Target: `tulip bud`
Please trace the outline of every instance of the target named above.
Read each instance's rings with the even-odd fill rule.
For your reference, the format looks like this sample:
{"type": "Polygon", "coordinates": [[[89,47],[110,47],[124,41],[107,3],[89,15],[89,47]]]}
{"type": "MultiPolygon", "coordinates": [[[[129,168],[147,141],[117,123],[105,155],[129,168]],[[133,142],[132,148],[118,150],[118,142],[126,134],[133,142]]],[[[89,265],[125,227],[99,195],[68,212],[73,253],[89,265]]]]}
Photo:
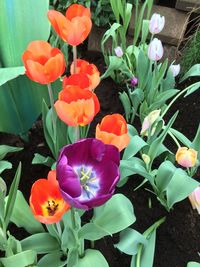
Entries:
{"type": "Polygon", "coordinates": [[[114,49],[114,50],[117,57],[122,57],[123,56],[123,52],[121,47],[119,46],[114,49]]]}
{"type": "Polygon", "coordinates": [[[172,71],[173,76],[175,77],[179,74],[180,70],[180,64],[176,64],[178,65],[172,65],[168,68],[172,71]]]}
{"type": "Polygon", "coordinates": [[[165,18],[163,15],[161,18],[161,15],[156,13],[154,13],[151,18],[149,24],[149,30],[151,34],[156,34],[160,33],[163,29],[165,24],[165,18]]]}
{"type": "Polygon", "coordinates": [[[138,78],[134,77],[131,79],[131,86],[135,87],[138,83],[138,78]]]}
{"type": "Polygon", "coordinates": [[[189,195],[189,199],[193,208],[193,209],[197,209],[198,214],[200,214],[200,186],[198,187],[189,195]]]}
{"type": "Polygon", "coordinates": [[[156,38],[154,38],[149,45],[148,52],[148,56],[150,60],[157,61],[161,59],[163,55],[164,52],[162,44],[160,40],[156,38]]]}
{"type": "Polygon", "coordinates": [[[146,154],[142,154],[142,158],[146,165],[148,165],[150,162],[150,157],[146,154]]]}
{"type": "MultiPolygon", "coordinates": [[[[146,116],[142,124],[142,126],[141,133],[139,134],[147,136],[148,135],[147,131],[148,133],[148,130],[153,124],[157,119],[159,117],[160,113],[161,110],[159,109],[160,110],[155,110],[149,113],[148,116],[146,116]]],[[[153,135],[154,130],[153,132],[152,130],[151,135],[153,135]]]]}
{"type": "Polygon", "coordinates": [[[187,168],[195,166],[195,165],[197,161],[197,151],[193,149],[185,147],[180,147],[177,151],[175,156],[176,160],[178,163],[180,165],[187,168]]]}

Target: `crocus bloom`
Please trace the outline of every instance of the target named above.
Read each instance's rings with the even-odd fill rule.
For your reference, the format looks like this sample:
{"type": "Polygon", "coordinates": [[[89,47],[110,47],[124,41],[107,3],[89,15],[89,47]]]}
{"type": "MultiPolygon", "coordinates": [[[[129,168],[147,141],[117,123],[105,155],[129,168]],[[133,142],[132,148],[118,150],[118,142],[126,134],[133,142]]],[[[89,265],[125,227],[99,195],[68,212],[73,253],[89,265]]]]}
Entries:
{"type": "Polygon", "coordinates": [[[108,115],[103,118],[101,122],[101,123],[96,126],[96,138],[100,140],[106,144],[111,144],[115,146],[119,149],[119,151],[123,150],[129,144],[130,140],[130,136],[128,135],[128,131],[127,124],[125,120],[122,115],[118,114],[111,114],[113,115],[108,115]]]}
{"type": "Polygon", "coordinates": [[[41,40],[42,41],[34,41],[29,44],[26,51],[23,53],[22,58],[23,61],[26,69],[26,75],[32,80],[41,84],[47,84],[52,82],[59,78],[63,73],[66,67],[65,62],[64,56],[61,51],[57,48],[53,48],[50,44],[46,42],[41,40]]]}
{"type": "Polygon", "coordinates": [[[123,56],[123,52],[121,47],[119,46],[114,49],[114,50],[117,57],[122,57],[123,56]]]}
{"type": "Polygon", "coordinates": [[[60,192],[58,182],[56,179],[56,172],[54,171],[50,171],[47,179],[40,179],[35,182],[32,187],[29,201],[31,209],[36,219],[42,223],[49,224],[55,223],[60,221],[63,215],[66,211],[70,209],[70,207],[68,203],[64,201],[60,192]]]}
{"type": "Polygon", "coordinates": [[[77,86],[67,86],[66,89],[62,90],[59,94],[58,99],[55,104],[55,108],[58,116],[63,122],[70,126],[84,126],[88,124],[93,120],[94,116],[98,113],[100,109],[100,105],[97,96],[92,92],[88,90],[84,90],[77,86]]]}
{"type": "MultiPolygon", "coordinates": [[[[94,90],[100,82],[100,73],[97,68],[94,64],[90,64],[90,63],[86,61],[81,59],[77,59],[76,64],[76,73],[81,74],[86,74],[88,77],[90,81],[90,85],[89,89],[92,90],[94,90]]],[[[74,74],[74,63],[72,62],[70,69],[70,73],[73,74],[74,74]]]]}
{"type": "Polygon", "coordinates": [[[154,13],[151,18],[149,24],[149,30],[151,34],[156,34],[160,33],[163,29],[165,24],[165,18],[163,15],[161,18],[161,15],[156,13],[154,13]]]}
{"type": "Polygon", "coordinates": [[[172,71],[173,76],[176,77],[180,72],[180,64],[176,64],[178,65],[172,65],[168,68],[172,71]]]}
{"type": "MultiPolygon", "coordinates": [[[[141,133],[139,134],[147,136],[148,134],[148,130],[158,118],[160,114],[160,110],[161,112],[160,108],[159,110],[155,110],[149,113],[145,118],[142,124],[142,125],[141,133]]],[[[153,134],[153,131],[150,133],[153,134]]]]}
{"type": "Polygon", "coordinates": [[[131,80],[131,86],[135,87],[138,83],[138,79],[135,77],[134,76],[131,80]]]}
{"type": "Polygon", "coordinates": [[[195,165],[197,161],[197,151],[191,148],[184,147],[180,147],[177,151],[175,156],[176,160],[178,163],[180,165],[187,168],[195,166],[195,165]]]}
{"type": "Polygon", "coordinates": [[[78,86],[83,89],[85,90],[89,90],[90,86],[90,80],[87,75],[82,73],[77,73],[79,74],[73,74],[68,77],[66,75],[63,80],[63,90],[67,86],[73,85],[78,86]]]}
{"type": "Polygon", "coordinates": [[[83,139],[73,144],[65,146],[61,151],[58,160],[56,170],[61,193],[64,199],[74,207],[86,210],[99,206],[103,204],[112,197],[116,185],[119,180],[119,169],[120,155],[118,149],[111,145],[106,145],[99,140],[92,138],[86,138],[88,139],[83,139]]]}
{"type": "Polygon", "coordinates": [[[189,195],[189,199],[193,208],[193,209],[197,209],[199,215],[200,213],[200,186],[198,187],[189,195]]]}
{"type": "Polygon", "coordinates": [[[161,59],[163,55],[164,52],[162,44],[160,40],[156,38],[154,38],[149,45],[148,50],[148,56],[150,60],[157,61],[161,59]]]}
{"type": "Polygon", "coordinates": [[[73,46],[76,46],[80,44],[86,39],[90,32],[92,26],[90,9],[83,6],[79,4],[72,4],[66,11],[66,16],[59,12],[54,10],[49,10],[48,13],[48,18],[51,23],[52,26],[56,32],[60,37],[62,40],[73,46]]]}

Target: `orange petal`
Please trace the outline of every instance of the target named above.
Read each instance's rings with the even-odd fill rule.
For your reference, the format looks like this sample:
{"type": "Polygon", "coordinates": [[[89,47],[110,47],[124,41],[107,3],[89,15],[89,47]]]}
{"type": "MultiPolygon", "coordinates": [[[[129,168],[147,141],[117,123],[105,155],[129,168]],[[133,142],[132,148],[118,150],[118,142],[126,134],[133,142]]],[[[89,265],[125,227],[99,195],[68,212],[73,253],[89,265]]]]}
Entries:
{"type": "Polygon", "coordinates": [[[26,71],[27,76],[34,81],[42,84],[46,84],[49,83],[48,77],[46,77],[44,69],[44,65],[43,67],[40,63],[32,61],[33,60],[28,60],[26,63],[27,68],[26,71]]]}
{"type": "Polygon", "coordinates": [[[75,17],[80,17],[85,16],[89,18],[91,18],[90,8],[89,10],[89,8],[85,8],[85,7],[79,4],[74,4],[70,5],[68,9],[66,11],[66,18],[70,20],[71,20],[75,17]]]}
{"type": "Polygon", "coordinates": [[[86,74],[82,74],[80,73],[78,74],[74,74],[68,77],[64,77],[63,82],[63,88],[68,85],[73,85],[78,86],[83,89],[88,90],[88,89],[90,85],[90,81],[87,75],[86,74]]]}

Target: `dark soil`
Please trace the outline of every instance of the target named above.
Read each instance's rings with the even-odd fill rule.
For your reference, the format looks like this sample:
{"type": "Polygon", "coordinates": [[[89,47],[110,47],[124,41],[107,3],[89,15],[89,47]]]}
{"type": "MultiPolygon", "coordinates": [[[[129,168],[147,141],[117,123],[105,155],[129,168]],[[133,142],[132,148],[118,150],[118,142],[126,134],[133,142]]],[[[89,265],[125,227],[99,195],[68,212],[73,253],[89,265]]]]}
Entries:
{"type": "MultiPolygon", "coordinates": [[[[197,253],[200,251],[200,231],[199,216],[196,211],[192,209],[187,199],[175,205],[174,209],[169,213],[163,208],[151,193],[142,188],[134,192],[134,188],[143,180],[137,176],[132,176],[124,187],[116,190],[126,195],[133,203],[137,220],[132,227],[142,233],[151,225],[161,217],[166,216],[166,222],[157,230],[157,234],[154,267],[186,267],[188,261],[199,261],[199,257],[197,253]],[[152,203],[152,208],[148,208],[149,198],[152,203]]],[[[20,189],[28,200],[31,187],[36,179],[46,177],[48,171],[47,167],[40,165],[32,165],[31,163],[34,153],[40,153],[45,156],[50,155],[43,136],[41,121],[38,121],[30,131],[29,134],[30,139],[29,143],[25,143],[16,136],[5,134],[0,134],[0,143],[18,146],[24,146],[24,151],[9,155],[8,160],[13,163],[13,169],[6,171],[2,175],[9,185],[14,177],[14,171],[21,160],[23,167],[20,185],[20,189]]],[[[200,105],[200,90],[194,94],[184,99],[180,99],[173,107],[168,117],[178,109],[180,110],[178,119],[175,123],[175,127],[184,133],[189,139],[194,136],[199,123],[200,105]]],[[[92,124],[92,128],[90,135],[94,134],[95,125],[104,115],[117,112],[124,114],[118,97],[119,87],[110,79],[103,80],[95,91],[98,96],[101,104],[101,111],[96,117],[92,124]]],[[[111,238],[106,238],[95,243],[96,248],[100,249],[106,258],[110,267],[126,267],[130,266],[130,257],[121,253],[114,248],[113,243],[117,242],[118,236],[111,238]]],[[[104,65],[101,57],[95,53],[91,53],[84,56],[90,61],[96,64],[102,72],[104,70],[104,65]]],[[[20,240],[25,236],[23,230],[15,228],[12,224],[10,231],[20,240]]]]}

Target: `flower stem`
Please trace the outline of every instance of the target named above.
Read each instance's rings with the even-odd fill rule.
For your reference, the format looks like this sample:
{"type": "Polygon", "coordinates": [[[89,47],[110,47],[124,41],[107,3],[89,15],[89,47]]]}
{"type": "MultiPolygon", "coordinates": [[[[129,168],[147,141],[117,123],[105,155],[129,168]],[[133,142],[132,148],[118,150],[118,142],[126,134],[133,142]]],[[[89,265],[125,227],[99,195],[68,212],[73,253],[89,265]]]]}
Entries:
{"type": "Polygon", "coordinates": [[[60,222],[57,222],[56,225],[57,231],[60,237],[62,236],[62,231],[61,227],[60,222]]]}
{"type": "Polygon", "coordinates": [[[173,140],[179,149],[181,146],[176,138],[169,129],[168,133],[173,140]]]}
{"type": "Polygon", "coordinates": [[[54,129],[56,129],[55,113],[54,102],[53,94],[52,89],[52,88],[51,84],[47,84],[49,96],[51,108],[52,110],[52,120],[54,129]]]}
{"type": "MultiPolygon", "coordinates": [[[[165,221],[166,217],[164,217],[162,218],[149,227],[143,234],[144,237],[148,240],[153,231],[154,231],[165,221]]],[[[136,266],[134,267],[141,267],[140,262],[141,262],[141,258],[144,245],[142,244],[140,244],[138,248],[138,252],[136,258],[136,266]]]]}
{"type": "Polygon", "coordinates": [[[73,56],[74,70],[73,69],[74,73],[75,74],[76,74],[77,64],[77,47],[75,46],[73,46],[73,56]]]}
{"type": "Polygon", "coordinates": [[[75,141],[78,141],[80,138],[80,131],[79,126],[75,126],[77,127],[74,127],[75,133],[75,141]]]}
{"type": "Polygon", "coordinates": [[[75,214],[75,210],[72,206],[71,208],[71,220],[73,229],[76,229],[76,225],[75,214]]]}

